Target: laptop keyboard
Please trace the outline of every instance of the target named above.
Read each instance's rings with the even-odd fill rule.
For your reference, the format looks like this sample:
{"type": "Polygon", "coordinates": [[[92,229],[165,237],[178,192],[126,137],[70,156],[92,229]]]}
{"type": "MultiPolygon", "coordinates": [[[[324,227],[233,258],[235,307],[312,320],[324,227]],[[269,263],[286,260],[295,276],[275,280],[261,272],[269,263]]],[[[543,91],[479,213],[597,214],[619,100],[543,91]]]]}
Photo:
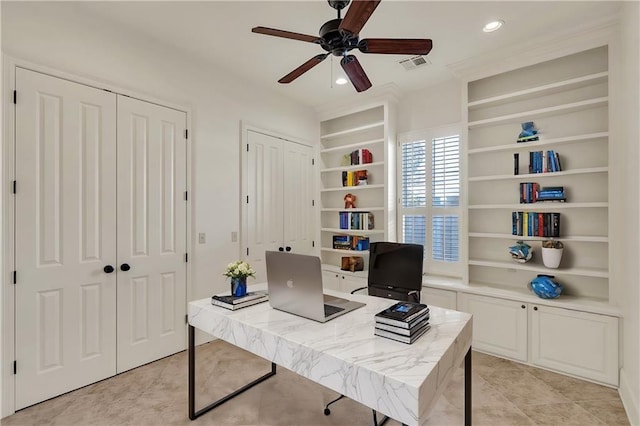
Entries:
{"type": "Polygon", "coordinates": [[[340,307],[331,306],[326,304],[325,303],[324,308],[325,317],[327,317],[344,310],[344,308],[338,308],[340,307]]]}

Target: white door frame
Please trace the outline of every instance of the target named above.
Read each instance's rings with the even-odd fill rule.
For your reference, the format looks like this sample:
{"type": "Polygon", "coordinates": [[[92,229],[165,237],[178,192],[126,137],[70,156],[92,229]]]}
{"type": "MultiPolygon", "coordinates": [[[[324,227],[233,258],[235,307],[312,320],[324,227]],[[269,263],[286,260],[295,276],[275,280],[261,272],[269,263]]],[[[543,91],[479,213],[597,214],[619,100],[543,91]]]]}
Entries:
{"type": "MultiPolygon", "coordinates": [[[[15,294],[13,282],[14,258],[14,214],[15,206],[12,188],[12,183],[15,178],[15,148],[15,110],[12,105],[15,86],[15,69],[20,67],[77,83],[127,96],[151,103],[185,112],[187,117],[187,128],[190,133],[187,144],[187,189],[188,193],[186,246],[189,254],[194,253],[194,239],[192,226],[195,212],[193,208],[195,197],[192,184],[194,172],[192,166],[194,135],[193,137],[191,118],[192,114],[190,108],[106,83],[100,82],[3,54],[2,59],[3,65],[2,94],[3,126],[0,174],[2,210],[0,235],[2,240],[0,266],[0,279],[2,283],[0,310],[0,330],[2,335],[0,342],[0,419],[15,413],[15,378],[13,370],[13,363],[15,359],[15,333],[14,308],[15,294]]],[[[192,274],[192,261],[186,264],[186,303],[190,300],[193,293],[191,280],[192,274]]]]}
{"type": "MultiPolygon", "coordinates": [[[[240,204],[239,208],[240,214],[239,259],[247,259],[246,251],[248,246],[248,207],[246,201],[248,194],[248,181],[246,172],[248,165],[248,156],[247,152],[248,136],[248,131],[259,133],[276,138],[306,146],[311,148],[314,156],[317,160],[316,148],[312,143],[295,137],[270,130],[242,121],[241,122],[241,142],[239,147],[240,151],[240,169],[241,189],[240,204]]],[[[313,180],[312,185],[317,206],[319,205],[318,201],[316,172],[312,177],[313,180]]],[[[314,210],[313,223],[319,223],[317,207],[314,210]]],[[[314,234],[314,239],[318,239],[314,234]]]]}

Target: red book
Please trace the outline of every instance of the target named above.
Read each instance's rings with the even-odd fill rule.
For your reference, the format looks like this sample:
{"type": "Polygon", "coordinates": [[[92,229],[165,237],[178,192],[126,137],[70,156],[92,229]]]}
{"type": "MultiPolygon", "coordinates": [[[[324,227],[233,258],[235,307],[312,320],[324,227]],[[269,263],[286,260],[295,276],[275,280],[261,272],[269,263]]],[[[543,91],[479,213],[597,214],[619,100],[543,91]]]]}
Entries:
{"type": "Polygon", "coordinates": [[[544,236],[544,214],[542,213],[538,213],[538,231],[537,236],[544,236]]]}

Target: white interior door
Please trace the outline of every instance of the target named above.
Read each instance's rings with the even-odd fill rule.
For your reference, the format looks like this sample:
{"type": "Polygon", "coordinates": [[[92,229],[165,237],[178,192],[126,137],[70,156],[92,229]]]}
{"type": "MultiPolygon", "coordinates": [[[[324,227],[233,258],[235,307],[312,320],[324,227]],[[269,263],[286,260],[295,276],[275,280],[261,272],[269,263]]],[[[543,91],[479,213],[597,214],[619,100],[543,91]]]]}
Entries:
{"type": "Polygon", "coordinates": [[[247,180],[247,226],[248,261],[256,272],[256,281],[266,280],[265,250],[278,250],[283,244],[283,140],[267,135],[249,130],[247,137],[249,147],[247,155],[247,169],[245,173],[247,180]]]}
{"type": "Polygon", "coordinates": [[[113,375],[116,370],[116,273],[106,273],[102,268],[116,263],[115,110],[115,94],[19,68],[16,72],[17,103],[16,108],[16,170],[17,192],[15,198],[15,267],[17,275],[16,294],[16,410],[113,375]]]}
{"type": "Polygon", "coordinates": [[[186,347],[186,203],[184,195],[186,188],[186,113],[131,98],[118,95],[118,285],[117,306],[118,328],[117,371],[121,372],[182,350],[186,347]]]}
{"type": "Polygon", "coordinates": [[[312,151],[311,147],[291,142],[284,142],[284,151],[284,240],[285,248],[293,252],[303,254],[311,253],[313,249],[312,245],[314,217],[313,213],[314,209],[312,204],[313,196],[312,178],[313,174],[312,167],[312,151]]]}

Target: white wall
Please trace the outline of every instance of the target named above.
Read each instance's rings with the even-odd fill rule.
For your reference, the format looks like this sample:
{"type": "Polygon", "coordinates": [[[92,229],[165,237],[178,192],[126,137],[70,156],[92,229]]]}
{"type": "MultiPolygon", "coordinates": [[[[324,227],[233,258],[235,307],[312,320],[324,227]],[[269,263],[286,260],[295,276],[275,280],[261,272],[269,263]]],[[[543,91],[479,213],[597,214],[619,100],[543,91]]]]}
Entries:
{"type": "Polygon", "coordinates": [[[231,231],[240,231],[240,121],[316,144],[319,133],[319,125],[314,111],[279,95],[275,86],[272,92],[254,87],[252,83],[220,72],[140,35],[95,18],[83,16],[73,5],[61,3],[2,2],[2,49],[6,54],[184,106],[191,109],[192,126],[190,132],[193,163],[193,240],[196,250],[191,253],[193,290],[190,299],[202,298],[227,289],[228,284],[222,275],[225,265],[239,257],[240,244],[231,242],[231,231]],[[195,237],[198,232],[206,232],[207,244],[199,245],[195,237]]]}
{"type": "Polygon", "coordinates": [[[632,425],[640,425],[640,318],[639,314],[640,300],[640,262],[638,262],[640,250],[639,236],[640,232],[640,174],[638,168],[640,161],[640,110],[639,106],[640,86],[639,82],[640,70],[640,57],[639,53],[640,39],[640,8],[638,2],[626,2],[622,5],[620,27],[620,56],[622,103],[619,111],[620,135],[626,146],[626,178],[628,186],[625,193],[629,194],[626,198],[627,216],[625,222],[626,241],[624,258],[626,281],[621,297],[621,306],[623,310],[622,333],[622,354],[623,366],[620,377],[620,393],[632,425]]]}
{"type": "Polygon", "coordinates": [[[461,121],[461,82],[457,79],[452,79],[441,84],[407,94],[402,97],[398,103],[397,122],[397,134],[437,127],[448,124],[457,123],[461,121]]]}

